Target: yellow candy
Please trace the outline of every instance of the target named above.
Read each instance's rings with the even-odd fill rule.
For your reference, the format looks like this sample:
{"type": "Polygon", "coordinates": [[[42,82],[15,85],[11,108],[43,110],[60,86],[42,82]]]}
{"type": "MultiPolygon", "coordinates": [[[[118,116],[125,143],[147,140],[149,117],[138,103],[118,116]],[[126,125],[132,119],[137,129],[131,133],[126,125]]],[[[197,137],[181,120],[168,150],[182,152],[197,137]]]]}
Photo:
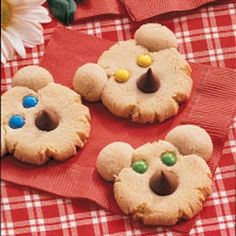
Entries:
{"type": "Polygon", "coordinates": [[[115,76],[116,81],[121,82],[125,82],[130,78],[130,74],[128,70],[124,69],[120,69],[116,71],[115,76]]]}
{"type": "Polygon", "coordinates": [[[147,67],[151,65],[152,64],[152,60],[151,56],[146,54],[146,56],[144,53],[143,55],[139,55],[137,58],[137,64],[142,67],[147,67]]]}

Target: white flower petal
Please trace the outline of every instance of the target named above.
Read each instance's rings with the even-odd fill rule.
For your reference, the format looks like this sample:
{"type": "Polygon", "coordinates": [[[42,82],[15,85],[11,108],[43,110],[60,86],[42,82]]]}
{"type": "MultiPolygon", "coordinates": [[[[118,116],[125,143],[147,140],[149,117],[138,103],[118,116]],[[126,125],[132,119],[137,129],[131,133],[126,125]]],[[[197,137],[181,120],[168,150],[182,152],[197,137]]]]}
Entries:
{"type": "Polygon", "coordinates": [[[49,16],[48,10],[45,8],[41,6],[34,8],[20,8],[16,10],[16,15],[21,16],[28,20],[31,20],[31,18],[34,22],[47,23],[51,21],[51,18],[49,16]]]}
{"type": "Polygon", "coordinates": [[[1,50],[1,63],[5,64],[7,60],[7,59],[1,50]]]}
{"type": "Polygon", "coordinates": [[[13,25],[14,23],[14,28],[16,28],[17,32],[22,40],[25,46],[33,47],[44,42],[43,34],[43,30],[42,26],[38,23],[25,21],[19,17],[18,17],[14,20],[13,25]]]}
{"type": "Polygon", "coordinates": [[[5,46],[5,42],[4,44],[2,37],[1,40],[1,55],[4,56],[4,60],[6,60],[8,58],[8,54],[9,54],[6,47],[5,46]]]}
{"type": "Polygon", "coordinates": [[[10,27],[8,27],[5,32],[5,35],[6,37],[14,48],[19,55],[24,58],[26,57],[26,54],[24,46],[22,41],[18,34],[16,32],[14,28],[10,27]]]}
{"type": "MultiPolygon", "coordinates": [[[[24,19],[30,21],[41,23],[47,23],[51,21],[51,19],[48,14],[48,11],[44,8],[39,7],[37,8],[32,10],[26,14],[25,12],[23,15],[24,19]]],[[[20,12],[19,17],[21,14],[20,12]]]]}
{"type": "Polygon", "coordinates": [[[31,47],[31,48],[35,46],[44,42],[43,33],[43,28],[40,23],[47,23],[51,21],[48,10],[44,7],[40,5],[44,4],[47,0],[8,0],[9,3],[12,4],[14,11],[13,17],[12,24],[5,29],[1,29],[1,32],[4,31],[2,35],[1,42],[1,50],[2,62],[6,62],[6,61],[14,58],[16,54],[14,53],[17,52],[21,57],[25,58],[26,54],[24,46],[31,47]]]}
{"type": "Polygon", "coordinates": [[[27,41],[25,41],[23,42],[25,47],[30,48],[34,48],[37,44],[27,41]]]}
{"type": "Polygon", "coordinates": [[[13,47],[5,35],[5,31],[1,29],[1,54],[2,52],[5,58],[2,60],[6,59],[4,60],[12,60],[15,56],[15,52],[13,47]]]}
{"type": "Polygon", "coordinates": [[[12,5],[13,3],[15,7],[27,6],[32,7],[38,6],[43,4],[47,1],[45,0],[8,0],[12,5]]]}
{"type": "Polygon", "coordinates": [[[8,43],[5,37],[4,32],[5,31],[1,30],[1,53],[6,57],[4,58],[9,59],[10,55],[9,57],[10,53],[11,45],[8,45],[8,43]]]}

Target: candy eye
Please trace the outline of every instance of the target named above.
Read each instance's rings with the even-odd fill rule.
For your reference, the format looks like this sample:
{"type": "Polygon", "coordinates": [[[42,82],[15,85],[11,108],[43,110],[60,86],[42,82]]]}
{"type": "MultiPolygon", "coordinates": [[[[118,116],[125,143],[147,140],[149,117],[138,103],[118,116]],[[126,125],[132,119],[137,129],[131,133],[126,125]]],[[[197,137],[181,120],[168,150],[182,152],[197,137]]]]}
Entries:
{"type": "Polygon", "coordinates": [[[139,55],[137,58],[137,64],[140,66],[145,68],[146,67],[150,66],[152,63],[152,58],[151,56],[146,54],[141,54],[143,55],[139,55]]]}
{"type": "Polygon", "coordinates": [[[177,159],[176,155],[172,152],[166,152],[161,155],[161,160],[165,165],[169,166],[173,166],[175,163],[176,165],[177,159]]]}
{"type": "Polygon", "coordinates": [[[37,97],[36,97],[32,95],[27,95],[29,96],[25,96],[23,99],[23,105],[25,108],[29,108],[33,107],[37,105],[38,101],[37,97]]]}
{"type": "Polygon", "coordinates": [[[146,161],[144,160],[138,160],[134,162],[133,162],[132,166],[133,170],[141,174],[147,171],[148,167],[148,165],[146,161]]]}
{"type": "Polygon", "coordinates": [[[124,69],[121,69],[117,70],[115,74],[115,78],[117,82],[125,82],[130,78],[130,74],[128,70],[124,69]]]}
{"type": "Polygon", "coordinates": [[[20,115],[12,115],[9,121],[9,125],[12,129],[16,129],[21,128],[23,127],[25,123],[25,119],[20,115]]]}

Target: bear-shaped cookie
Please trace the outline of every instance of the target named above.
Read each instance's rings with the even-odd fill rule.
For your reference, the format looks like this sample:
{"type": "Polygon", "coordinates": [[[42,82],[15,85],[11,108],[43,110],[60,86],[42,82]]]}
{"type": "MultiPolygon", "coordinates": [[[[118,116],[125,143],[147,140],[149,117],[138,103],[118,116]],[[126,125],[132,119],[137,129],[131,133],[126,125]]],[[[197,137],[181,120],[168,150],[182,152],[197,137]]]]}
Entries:
{"type": "Polygon", "coordinates": [[[90,115],[89,110],[86,106],[82,105],[80,95],[68,88],[59,84],[53,82],[51,74],[45,69],[39,66],[29,66],[23,68],[16,73],[13,79],[13,87],[2,95],[1,100],[2,104],[1,117],[1,157],[8,153],[12,154],[17,159],[29,163],[37,165],[41,165],[48,161],[49,158],[62,161],[76,154],[78,148],[82,148],[89,136],[90,128],[90,115]]]}
{"type": "Polygon", "coordinates": [[[213,146],[211,139],[207,132],[203,129],[194,125],[182,125],[176,127],[168,133],[165,139],[143,145],[135,149],[129,144],[121,142],[115,142],[108,145],[102,149],[97,158],[96,168],[99,173],[106,181],[114,181],[114,196],[121,210],[126,214],[131,214],[134,219],[140,219],[144,224],[155,225],[173,225],[182,220],[190,219],[202,209],[203,202],[208,198],[212,190],[211,186],[212,180],[211,172],[206,162],[212,154],[213,146]]]}
{"type": "Polygon", "coordinates": [[[189,98],[192,88],[191,67],[183,57],[177,50],[177,40],[173,32],[166,27],[159,24],[143,24],[136,32],[133,39],[116,43],[108,50],[103,53],[98,60],[97,64],[89,63],[82,66],[76,71],[73,81],[74,90],[80,94],[82,98],[88,101],[93,102],[101,100],[110,112],[119,117],[130,118],[133,122],[146,123],[152,123],[156,121],[162,122],[178,113],[180,104],[189,98]]]}

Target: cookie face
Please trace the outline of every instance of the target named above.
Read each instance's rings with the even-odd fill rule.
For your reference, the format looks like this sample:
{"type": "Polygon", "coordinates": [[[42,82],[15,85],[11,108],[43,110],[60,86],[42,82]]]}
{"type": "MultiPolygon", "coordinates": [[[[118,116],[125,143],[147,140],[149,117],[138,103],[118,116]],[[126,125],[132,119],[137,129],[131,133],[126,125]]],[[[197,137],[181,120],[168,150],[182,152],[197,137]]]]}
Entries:
{"type": "MultiPolygon", "coordinates": [[[[178,147],[165,140],[160,140],[153,143],[148,143],[132,151],[131,163],[126,163],[121,169],[119,173],[113,171],[114,179],[114,196],[122,211],[126,214],[131,214],[133,218],[141,220],[144,224],[155,225],[173,225],[182,220],[190,219],[200,211],[203,203],[211,193],[211,172],[204,158],[195,154],[191,150],[185,155],[181,153],[178,147]]],[[[110,163],[113,162],[113,170],[116,161],[118,167],[124,157],[119,155],[115,155],[120,148],[113,143],[104,148],[108,151],[113,154],[113,161],[109,160],[110,163]]],[[[103,165],[107,166],[107,170],[103,170],[97,169],[102,177],[104,171],[110,170],[106,158],[104,158],[104,151],[102,150],[98,157],[97,163],[104,161],[103,165]]],[[[201,129],[202,134],[206,134],[204,130],[195,126],[189,127],[189,136],[193,135],[197,130],[201,129]]],[[[198,146],[198,153],[210,147],[210,143],[203,143],[198,146]]],[[[172,135],[176,132],[178,134],[179,130],[186,128],[184,126],[180,126],[171,131],[172,135]]],[[[189,144],[193,145],[194,135],[189,144]]],[[[208,153],[212,152],[211,148],[208,153]]],[[[129,157],[131,154],[129,151],[129,157]]]]}
{"type": "Polygon", "coordinates": [[[41,165],[48,161],[49,158],[62,161],[76,154],[77,148],[82,148],[89,136],[90,128],[90,116],[88,108],[82,105],[80,97],[77,93],[64,86],[51,82],[36,92],[26,87],[20,86],[13,87],[2,95],[2,112],[1,116],[3,133],[2,142],[6,147],[2,154],[3,155],[7,152],[13,155],[17,159],[32,164],[41,165]]]}
{"type": "MultiPolygon", "coordinates": [[[[167,28],[158,24],[147,24],[140,27],[136,32],[133,40],[129,40],[117,43],[101,55],[98,61],[100,68],[104,70],[107,76],[107,81],[104,85],[99,87],[100,97],[103,103],[114,115],[125,118],[130,118],[133,122],[150,123],[157,121],[161,122],[177,114],[180,104],[188,99],[192,88],[191,69],[189,65],[176,49],[177,47],[176,39],[173,33],[167,28]]],[[[81,88],[79,92],[83,94],[84,83],[74,85],[81,88]]],[[[73,81],[80,80],[78,74],[73,81]]],[[[84,99],[89,101],[89,97],[84,96],[84,99]]]]}

